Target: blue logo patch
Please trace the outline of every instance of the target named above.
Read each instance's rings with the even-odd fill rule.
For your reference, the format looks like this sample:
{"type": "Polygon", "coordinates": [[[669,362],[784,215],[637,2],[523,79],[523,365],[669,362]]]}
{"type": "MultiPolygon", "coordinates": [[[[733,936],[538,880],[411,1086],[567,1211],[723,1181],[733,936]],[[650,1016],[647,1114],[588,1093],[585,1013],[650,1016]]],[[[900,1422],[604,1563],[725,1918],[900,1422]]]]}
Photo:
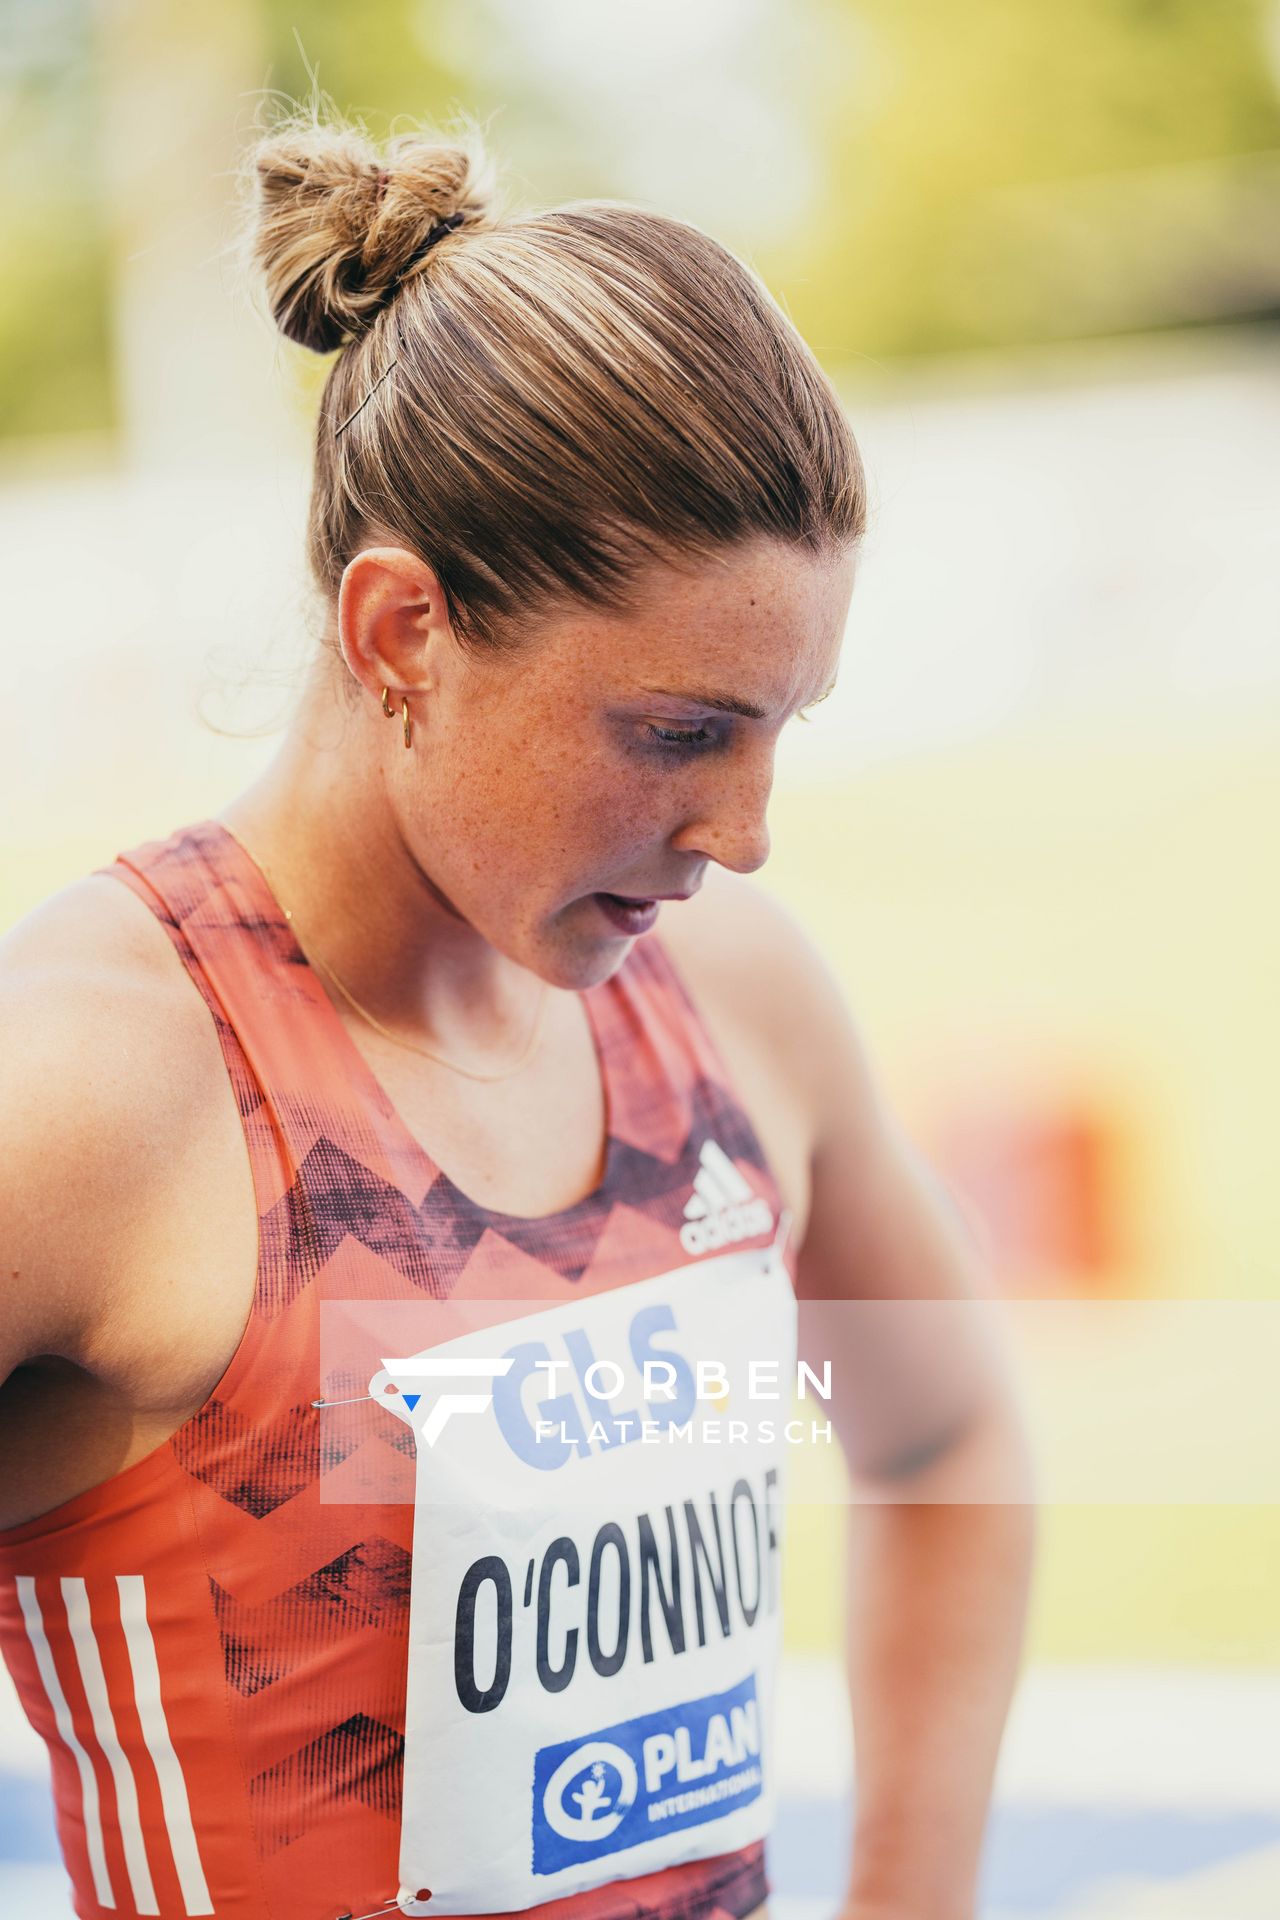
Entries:
{"type": "Polygon", "coordinates": [[[762,1792],[761,1731],[753,1674],[736,1687],[605,1728],[581,1738],[542,1748],[535,1754],[532,1801],[533,1873],[549,1874],[721,1816],[758,1798],[762,1792]]]}

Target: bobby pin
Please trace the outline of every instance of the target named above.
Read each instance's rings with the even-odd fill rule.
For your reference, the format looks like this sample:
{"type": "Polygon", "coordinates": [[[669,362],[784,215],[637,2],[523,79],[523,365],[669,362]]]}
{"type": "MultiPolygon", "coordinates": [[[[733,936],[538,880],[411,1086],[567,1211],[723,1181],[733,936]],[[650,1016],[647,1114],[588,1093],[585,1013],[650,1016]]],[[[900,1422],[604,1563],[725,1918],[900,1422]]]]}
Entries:
{"type": "Polygon", "coordinates": [[[342,434],[368,403],[383,382],[397,364],[397,359],[393,357],[384,371],[373,384],[367,394],[357,407],[335,430],[335,438],[342,434]]]}

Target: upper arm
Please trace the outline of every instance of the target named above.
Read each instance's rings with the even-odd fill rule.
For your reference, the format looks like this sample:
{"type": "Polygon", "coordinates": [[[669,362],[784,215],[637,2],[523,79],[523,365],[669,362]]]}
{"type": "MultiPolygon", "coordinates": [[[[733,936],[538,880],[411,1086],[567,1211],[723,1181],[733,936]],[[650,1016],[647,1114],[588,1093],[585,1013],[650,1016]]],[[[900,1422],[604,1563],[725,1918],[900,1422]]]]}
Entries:
{"type": "Polygon", "coordinates": [[[976,1243],[940,1179],[907,1133],[885,1097],[840,989],[824,964],[810,962],[807,1017],[818,1021],[826,1035],[813,1146],[811,1212],[797,1267],[801,1346],[806,1358],[832,1361],[832,1414],[851,1468],[865,1477],[892,1479],[917,1470],[999,1402],[1007,1409],[1008,1384],[986,1296],[989,1292],[976,1243]]]}
{"type": "Polygon", "coordinates": [[[794,1000],[809,1034],[806,1052],[813,1064],[812,1206],[800,1260],[799,1295],[817,1300],[905,1301],[966,1299],[983,1290],[978,1249],[956,1204],[891,1107],[844,994],[829,964],[799,932],[793,956],[803,983],[794,1000]]]}
{"type": "Polygon", "coordinates": [[[174,1040],[186,1031],[195,995],[174,995],[176,957],[163,954],[166,935],[117,881],[90,875],[53,896],[0,941],[0,1272],[6,1305],[0,1319],[0,1381],[23,1362],[48,1354],[87,1364],[145,1238],[144,1226],[158,1178],[188,1130],[196,1091],[191,1075],[173,1071],[174,1040]]]}

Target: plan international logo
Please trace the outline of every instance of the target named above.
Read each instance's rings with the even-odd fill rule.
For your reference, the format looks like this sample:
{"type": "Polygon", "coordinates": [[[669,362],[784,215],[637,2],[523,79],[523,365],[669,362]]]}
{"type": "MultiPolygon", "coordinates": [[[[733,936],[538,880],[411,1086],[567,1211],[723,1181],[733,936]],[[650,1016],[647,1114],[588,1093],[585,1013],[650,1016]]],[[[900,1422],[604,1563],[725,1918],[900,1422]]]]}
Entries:
{"type": "Polygon", "coordinates": [[[685,1223],[680,1230],[681,1243],[687,1253],[698,1255],[771,1230],[774,1218],[766,1200],[756,1194],[730,1158],[714,1140],[708,1139],[701,1146],[699,1170],[693,1182],[694,1192],[684,1208],[685,1223]]]}
{"type": "Polygon", "coordinates": [[[537,1751],[534,1760],[532,1807],[533,1873],[543,1876],[721,1817],[760,1798],[764,1788],[761,1731],[754,1672],[733,1689],[676,1704],[537,1751]]]}

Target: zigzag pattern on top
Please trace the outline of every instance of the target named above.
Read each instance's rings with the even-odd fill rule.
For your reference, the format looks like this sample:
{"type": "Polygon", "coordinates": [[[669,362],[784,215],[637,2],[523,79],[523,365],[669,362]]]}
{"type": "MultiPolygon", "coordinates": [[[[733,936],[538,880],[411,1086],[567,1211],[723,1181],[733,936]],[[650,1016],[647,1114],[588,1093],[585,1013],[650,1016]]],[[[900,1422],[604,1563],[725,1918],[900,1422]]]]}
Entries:
{"type": "MultiPolygon", "coordinates": [[[[708,1136],[775,1206],[778,1194],[758,1141],[662,944],[649,935],[608,982],[584,995],[603,1074],[609,1138],[599,1187],[562,1213],[529,1220],[484,1208],[461,1192],[410,1133],[365,1063],[253,861],[216,820],[127,853],[107,871],[132,888],[158,918],[211,1014],[248,1144],[259,1220],[259,1260],[252,1306],[236,1355],[208,1401],[157,1452],[0,1548],[0,1570],[54,1575],[89,1567],[140,1574],[166,1607],[153,1621],[172,1736],[191,1773],[193,1815],[216,1909],[223,1920],[324,1920],[381,1906],[394,1893],[403,1757],[406,1628],[411,1555],[431,1548],[413,1537],[413,1436],[368,1399],[359,1357],[322,1351],[322,1315],[349,1301],[399,1306],[508,1296],[551,1303],[645,1278],[685,1262],[679,1231],[708,1136]],[[353,1403],[317,1410],[318,1397],[353,1403]]],[[[767,1897],[762,1846],[556,1902],[554,1920],[734,1920],[767,1897]]],[[[83,1848],[79,1775],[53,1742],[60,1827],[81,1913],[102,1920],[83,1848]]],[[[53,1654],[74,1687],[75,1653],[55,1646],[53,1654]]],[[[10,1583],[0,1578],[0,1629],[8,1633],[10,1583]]],[[[118,1728],[127,1752],[136,1735],[126,1716],[118,1728]]]]}

